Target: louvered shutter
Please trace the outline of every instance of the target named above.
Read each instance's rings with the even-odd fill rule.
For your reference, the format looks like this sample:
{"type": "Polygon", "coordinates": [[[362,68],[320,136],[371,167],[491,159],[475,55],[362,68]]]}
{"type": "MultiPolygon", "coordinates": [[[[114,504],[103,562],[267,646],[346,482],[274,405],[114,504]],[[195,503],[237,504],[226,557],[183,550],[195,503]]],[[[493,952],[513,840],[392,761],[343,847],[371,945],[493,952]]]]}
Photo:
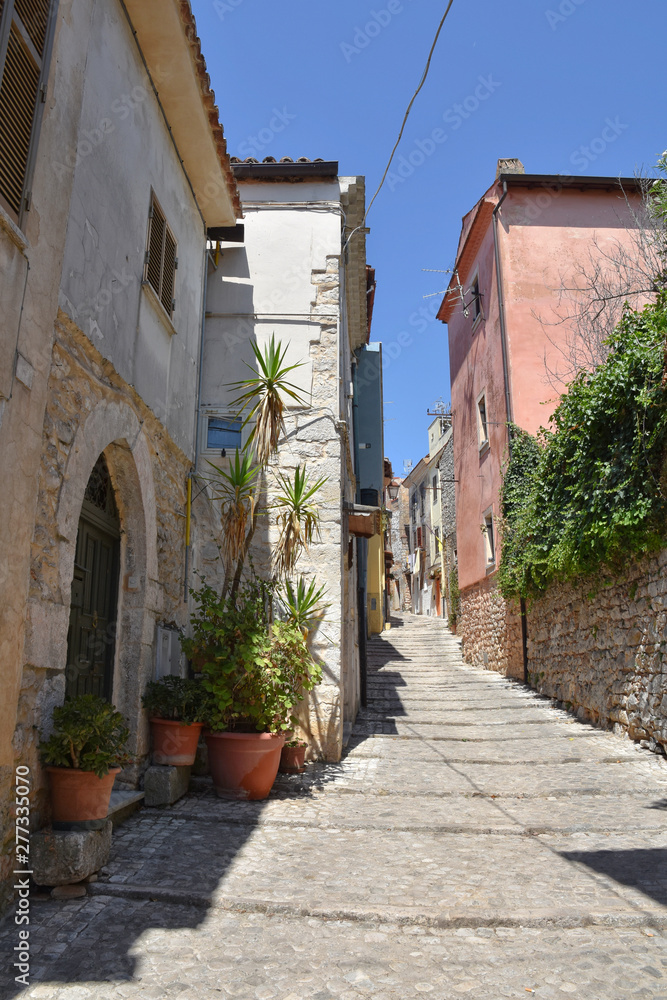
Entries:
{"type": "Polygon", "coordinates": [[[160,297],[164,238],[166,225],[164,217],[157,203],[153,201],[151,213],[147,267],[147,279],[158,296],[160,297]]]}
{"type": "Polygon", "coordinates": [[[51,0],[5,0],[0,6],[2,36],[0,40],[0,52],[5,51],[5,57],[0,69],[2,76],[0,87],[0,195],[4,204],[19,219],[23,206],[32,137],[37,125],[40,84],[46,73],[45,58],[51,0]]]}
{"type": "Polygon", "coordinates": [[[160,297],[163,305],[168,314],[171,316],[173,307],[174,287],[176,255],[176,243],[169,229],[165,226],[165,238],[163,264],[163,272],[162,285],[160,297]]]}
{"type": "Polygon", "coordinates": [[[171,317],[174,304],[175,272],[177,264],[176,259],[177,244],[166,222],[165,216],[155,198],[152,201],[147,250],[145,280],[150,283],[166,312],[171,317]]]}

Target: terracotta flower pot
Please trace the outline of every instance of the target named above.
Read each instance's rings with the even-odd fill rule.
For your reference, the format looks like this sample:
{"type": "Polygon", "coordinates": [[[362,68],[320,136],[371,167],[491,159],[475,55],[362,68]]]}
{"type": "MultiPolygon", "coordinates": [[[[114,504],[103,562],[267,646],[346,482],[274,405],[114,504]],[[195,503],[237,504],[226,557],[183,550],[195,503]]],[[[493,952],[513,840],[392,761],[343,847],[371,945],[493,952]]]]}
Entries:
{"type": "Polygon", "coordinates": [[[158,765],[189,766],[193,764],[203,723],[183,724],[179,721],[150,718],[153,747],[153,763],[158,765]]]}
{"type": "Polygon", "coordinates": [[[305,754],[308,746],[305,743],[297,746],[284,746],[281,752],[279,771],[283,773],[303,773],[305,770],[305,754]]]}
{"type": "Polygon", "coordinates": [[[108,815],[111,792],[116,776],[120,771],[119,767],[111,768],[107,774],[100,779],[92,772],[78,769],[50,766],[46,768],[50,778],[50,786],[53,822],[79,822],[103,819],[108,815]]]}
{"type": "Polygon", "coordinates": [[[255,800],[267,798],[276,777],[285,738],[283,734],[222,732],[206,734],[209,759],[209,765],[214,785],[219,796],[226,798],[255,800]]]}

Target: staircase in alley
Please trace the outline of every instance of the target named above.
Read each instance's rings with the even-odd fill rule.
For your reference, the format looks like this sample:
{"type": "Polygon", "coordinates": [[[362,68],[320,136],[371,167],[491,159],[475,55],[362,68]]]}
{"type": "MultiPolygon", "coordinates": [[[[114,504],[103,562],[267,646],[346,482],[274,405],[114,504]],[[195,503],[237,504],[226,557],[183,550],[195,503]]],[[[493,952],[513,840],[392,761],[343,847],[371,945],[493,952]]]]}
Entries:
{"type": "Polygon", "coordinates": [[[662,759],[626,740],[583,723],[520,684],[463,663],[459,643],[442,621],[405,614],[392,618],[392,627],[369,642],[368,704],[357,720],[340,764],[313,764],[303,776],[281,776],[266,803],[229,803],[206,791],[186,797],[169,810],[143,809],[115,833],[113,861],[85,900],[61,909],[52,902],[36,903],[32,935],[40,998],[238,997],[242,1000],[391,1000],[514,997],[667,1000],[667,766],[662,759]]]}

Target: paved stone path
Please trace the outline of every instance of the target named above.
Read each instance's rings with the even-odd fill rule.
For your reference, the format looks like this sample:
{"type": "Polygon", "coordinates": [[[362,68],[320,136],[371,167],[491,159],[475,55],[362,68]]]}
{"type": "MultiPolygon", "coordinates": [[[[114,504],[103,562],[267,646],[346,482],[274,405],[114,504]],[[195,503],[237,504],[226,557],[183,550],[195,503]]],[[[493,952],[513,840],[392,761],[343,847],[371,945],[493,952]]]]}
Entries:
{"type": "MultiPolygon", "coordinates": [[[[347,753],[340,765],[311,765],[304,776],[281,776],[267,803],[227,803],[205,790],[164,811],[144,809],[116,832],[110,866],[83,901],[32,903],[32,984],[22,995],[48,1000],[235,997],[241,1000],[389,1000],[527,997],[585,1000],[667,1000],[667,763],[634,744],[579,722],[519,685],[462,663],[457,642],[441,622],[404,615],[370,645],[369,707],[358,719],[347,753]]],[[[15,928],[3,927],[4,948],[14,945],[15,928]]]]}

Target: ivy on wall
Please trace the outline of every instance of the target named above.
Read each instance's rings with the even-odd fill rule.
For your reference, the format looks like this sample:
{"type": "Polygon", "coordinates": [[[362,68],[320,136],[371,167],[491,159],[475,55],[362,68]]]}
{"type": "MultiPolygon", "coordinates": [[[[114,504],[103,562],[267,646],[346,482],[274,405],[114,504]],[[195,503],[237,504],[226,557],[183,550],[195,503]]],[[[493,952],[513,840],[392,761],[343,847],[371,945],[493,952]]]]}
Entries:
{"type": "Polygon", "coordinates": [[[541,430],[539,441],[513,427],[512,432],[512,455],[505,470],[501,497],[502,523],[502,552],[498,583],[505,597],[531,597],[544,591],[552,581],[569,580],[595,572],[604,564],[619,565],[631,558],[659,549],[667,543],[667,377],[665,369],[665,346],[667,342],[667,292],[661,291],[655,303],[638,312],[628,308],[612,338],[609,358],[592,372],[581,372],[567,389],[552,419],[552,430],[541,430]]]}

